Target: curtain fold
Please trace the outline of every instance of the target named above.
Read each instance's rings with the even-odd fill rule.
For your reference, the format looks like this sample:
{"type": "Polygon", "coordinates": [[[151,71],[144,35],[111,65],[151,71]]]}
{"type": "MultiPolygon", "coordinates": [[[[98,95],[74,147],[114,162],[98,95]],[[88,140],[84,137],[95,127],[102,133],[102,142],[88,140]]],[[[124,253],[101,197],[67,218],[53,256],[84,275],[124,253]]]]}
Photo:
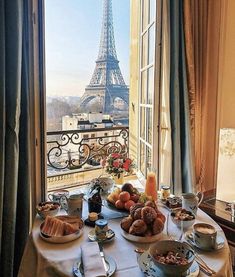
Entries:
{"type": "Polygon", "coordinates": [[[195,192],[195,183],[194,160],[192,149],[191,133],[189,111],[189,94],[188,90],[186,66],[185,55],[184,27],[183,24],[183,2],[180,0],[171,0],[170,3],[170,78],[170,112],[171,126],[172,148],[172,179],[174,194],[179,195],[183,192],[195,192]]]}
{"type": "Polygon", "coordinates": [[[208,136],[212,138],[216,136],[216,112],[219,59],[220,20],[221,6],[221,0],[184,0],[184,20],[186,51],[186,63],[189,88],[190,113],[191,125],[193,136],[193,150],[195,157],[195,167],[197,190],[205,190],[212,189],[215,184],[214,180],[215,176],[214,159],[216,145],[214,140],[208,140],[208,136]]]}
{"type": "Polygon", "coordinates": [[[27,46],[29,35],[27,28],[28,16],[28,6],[27,1],[14,0],[10,1],[1,1],[0,16],[1,19],[0,36],[0,96],[2,101],[0,101],[0,146],[2,151],[0,151],[0,245],[0,264],[1,276],[17,276],[17,272],[29,229],[29,213],[30,205],[29,198],[30,186],[29,155],[28,151],[29,147],[29,116],[28,112],[29,106],[27,100],[29,96],[29,78],[28,69],[29,63],[27,46]]]}

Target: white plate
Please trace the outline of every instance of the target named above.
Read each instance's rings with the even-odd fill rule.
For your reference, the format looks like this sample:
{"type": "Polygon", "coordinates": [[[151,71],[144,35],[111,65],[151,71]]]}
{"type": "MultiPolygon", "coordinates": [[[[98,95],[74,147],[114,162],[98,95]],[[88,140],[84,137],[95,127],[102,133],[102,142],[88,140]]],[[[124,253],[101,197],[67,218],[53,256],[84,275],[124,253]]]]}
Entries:
{"type": "Polygon", "coordinates": [[[45,241],[46,241],[50,243],[59,243],[57,244],[69,242],[79,238],[83,233],[84,224],[83,223],[83,227],[74,233],[68,235],[62,236],[50,236],[46,234],[41,231],[43,227],[44,223],[44,221],[40,226],[40,233],[39,231],[41,238],[45,241]]]}
{"type": "MultiPolygon", "coordinates": [[[[107,242],[112,240],[115,236],[115,234],[113,230],[109,229],[106,233],[106,239],[104,240],[101,241],[103,242],[107,242]]],[[[92,241],[98,241],[96,237],[95,231],[93,228],[88,234],[88,238],[92,241]]]]}
{"type": "MultiPolygon", "coordinates": [[[[148,252],[147,251],[140,255],[139,255],[137,259],[139,266],[141,270],[145,275],[145,276],[152,277],[167,277],[167,275],[160,270],[153,262],[148,252]]],[[[190,268],[188,270],[182,277],[197,277],[199,274],[200,270],[198,265],[196,261],[194,261],[190,268]]],[[[170,276],[172,277],[174,275],[170,276]]]]}
{"type": "Polygon", "coordinates": [[[185,233],[185,240],[190,244],[192,245],[190,246],[196,247],[201,250],[204,251],[213,251],[222,249],[224,247],[225,241],[223,236],[219,234],[217,234],[216,240],[216,244],[215,248],[206,249],[202,248],[204,249],[198,247],[194,242],[193,238],[192,231],[189,231],[185,233]]]}
{"type": "MultiPolygon", "coordinates": [[[[107,277],[109,277],[113,275],[116,270],[117,265],[113,258],[109,256],[105,256],[105,259],[108,270],[107,273],[107,277]]],[[[82,264],[81,259],[74,264],[73,269],[74,276],[79,277],[84,277],[84,273],[82,264]]]]}
{"type": "Polygon", "coordinates": [[[154,242],[160,240],[162,236],[162,232],[156,235],[152,236],[145,237],[137,236],[130,234],[121,229],[121,233],[123,237],[130,241],[142,243],[149,243],[154,242]]]}

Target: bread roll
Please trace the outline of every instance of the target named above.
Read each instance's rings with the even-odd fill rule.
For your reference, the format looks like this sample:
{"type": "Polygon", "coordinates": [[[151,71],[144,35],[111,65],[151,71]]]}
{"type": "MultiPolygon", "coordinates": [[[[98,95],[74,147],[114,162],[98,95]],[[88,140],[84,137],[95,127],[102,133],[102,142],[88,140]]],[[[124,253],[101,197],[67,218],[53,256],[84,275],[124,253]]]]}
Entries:
{"type": "Polygon", "coordinates": [[[129,232],[129,229],[133,222],[133,220],[131,216],[127,216],[129,217],[126,217],[122,219],[120,225],[121,223],[121,227],[124,231],[129,232]]]}
{"type": "Polygon", "coordinates": [[[140,220],[135,220],[132,224],[129,230],[129,233],[135,235],[142,235],[146,232],[147,228],[147,226],[145,222],[143,220],[139,219],[140,220]]]}
{"type": "Polygon", "coordinates": [[[152,227],[152,231],[153,235],[154,235],[158,234],[162,232],[164,228],[164,224],[160,218],[156,218],[153,223],[152,227]]]}
{"type": "Polygon", "coordinates": [[[145,222],[146,224],[150,224],[154,221],[157,216],[157,214],[154,208],[147,206],[143,208],[142,207],[141,213],[141,217],[145,222]]]}

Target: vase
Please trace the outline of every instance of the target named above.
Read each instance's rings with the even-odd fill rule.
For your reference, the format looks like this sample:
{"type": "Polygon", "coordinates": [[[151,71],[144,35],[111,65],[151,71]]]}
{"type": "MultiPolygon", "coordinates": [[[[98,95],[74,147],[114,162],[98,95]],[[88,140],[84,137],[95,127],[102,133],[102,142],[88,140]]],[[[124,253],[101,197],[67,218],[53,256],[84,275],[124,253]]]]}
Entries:
{"type": "Polygon", "coordinates": [[[120,173],[118,178],[118,175],[114,175],[113,178],[114,181],[116,185],[123,185],[124,181],[124,173],[120,173]]]}

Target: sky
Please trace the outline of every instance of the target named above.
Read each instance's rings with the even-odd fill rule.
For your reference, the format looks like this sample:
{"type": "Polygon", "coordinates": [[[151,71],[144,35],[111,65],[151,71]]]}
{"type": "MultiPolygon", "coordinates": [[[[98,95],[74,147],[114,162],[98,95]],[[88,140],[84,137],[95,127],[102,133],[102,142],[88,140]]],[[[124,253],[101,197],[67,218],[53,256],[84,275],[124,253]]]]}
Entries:
{"type": "MultiPolygon", "coordinates": [[[[46,88],[48,96],[56,95],[59,96],[81,96],[84,92],[85,88],[89,83],[95,67],[95,60],[97,60],[100,41],[103,8],[102,4],[102,0],[45,0],[45,38],[46,60],[46,88]]],[[[130,14],[130,0],[112,0],[113,12],[113,20],[116,50],[122,74],[127,85],[129,85],[129,58],[130,30],[129,26],[130,14]]]]}

